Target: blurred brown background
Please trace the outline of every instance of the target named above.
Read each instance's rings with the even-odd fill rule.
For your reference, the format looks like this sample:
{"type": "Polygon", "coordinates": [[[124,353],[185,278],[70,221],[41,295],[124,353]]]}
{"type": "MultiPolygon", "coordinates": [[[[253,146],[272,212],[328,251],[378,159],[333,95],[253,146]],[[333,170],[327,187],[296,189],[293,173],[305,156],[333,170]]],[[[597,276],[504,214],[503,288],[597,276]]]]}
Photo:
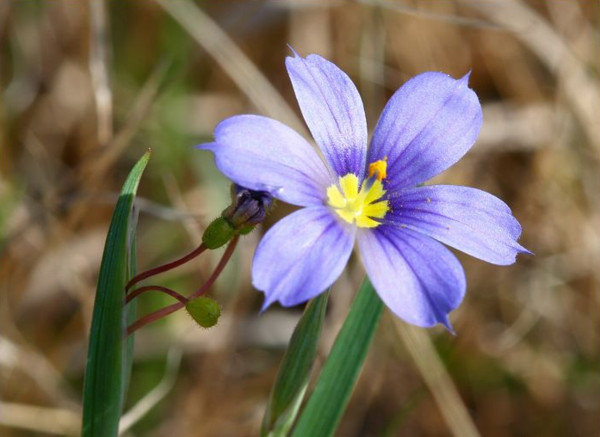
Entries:
{"type": "MultiPolygon", "coordinates": [[[[450,316],[458,334],[455,338],[442,329],[412,329],[386,313],[338,436],[447,436],[462,437],[597,436],[600,425],[600,393],[598,320],[600,271],[599,165],[600,155],[600,6],[595,0],[379,0],[335,1],[47,0],[0,1],[2,114],[0,172],[1,231],[0,322],[0,429],[3,436],[78,435],[87,336],[101,252],[117,194],[131,165],[151,146],[154,154],[140,186],[138,240],[140,271],[182,255],[199,243],[202,229],[228,202],[228,183],[215,169],[211,155],[192,147],[210,138],[216,122],[240,112],[272,116],[306,133],[284,66],[289,44],[302,54],[318,53],[332,60],[352,77],[361,92],[371,129],[387,99],[409,76],[436,69],[458,77],[472,69],[471,84],[483,102],[484,126],[479,140],[467,157],[434,181],[478,187],[505,199],[524,228],[521,243],[537,255],[520,257],[514,266],[496,267],[460,254],[469,282],[464,304],[450,316]]],[[[268,393],[288,337],[302,309],[273,308],[258,316],[262,295],[250,287],[249,266],[261,229],[244,238],[231,263],[212,291],[225,313],[217,327],[203,331],[182,313],[139,331],[128,408],[153,407],[127,416],[129,436],[257,436],[268,393]],[[154,398],[143,398],[160,383],[154,398]]],[[[334,288],[322,345],[323,358],[341,325],[363,272],[355,259],[334,288]]],[[[210,272],[220,254],[210,254],[153,282],[191,293],[210,272]]],[[[140,299],[142,314],[172,301],[151,294],[140,299]]],[[[266,226],[291,209],[281,204],[266,226]]]]}

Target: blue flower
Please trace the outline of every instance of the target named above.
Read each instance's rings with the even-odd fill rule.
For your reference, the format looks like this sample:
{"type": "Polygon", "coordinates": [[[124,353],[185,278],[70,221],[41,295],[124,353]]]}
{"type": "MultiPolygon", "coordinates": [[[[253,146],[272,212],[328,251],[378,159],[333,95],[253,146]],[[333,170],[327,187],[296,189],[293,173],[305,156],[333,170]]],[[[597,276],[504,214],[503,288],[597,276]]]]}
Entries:
{"type": "Polygon", "coordinates": [[[332,63],[317,55],[302,57],[295,53],[286,59],[286,66],[303,115],[324,159],[297,132],[275,120],[257,115],[240,115],[223,120],[215,129],[215,141],[198,147],[215,153],[217,167],[231,180],[250,189],[269,192],[276,198],[303,208],[282,219],[267,232],[256,250],[252,269],[253,285],[265,293],[264,309],[277,300],[284,306],[292,306],[311,299],[329,287],[341,274],[357,241],[363,264],[377,293],[394,314],[411,324],[427,327],[440,323],[451,329],[447,315],[461,303],[466,287],[464,271],[458,260],[441,242],[492,264],[505,265],[514,263],[517,253],[530,253],[517,242],[522,229],[505,203],[488,193],[468,187],[440,185],[426,186],[421,185],[457,162],[474,144],[482,123],[482,110],[476,94],[468,87],[468,75],[457,80],[438,72],[423,73],[406,82],[389,100],[376,126],[369,146],[364,108],[356,87],[345,73],[332,63]]]}

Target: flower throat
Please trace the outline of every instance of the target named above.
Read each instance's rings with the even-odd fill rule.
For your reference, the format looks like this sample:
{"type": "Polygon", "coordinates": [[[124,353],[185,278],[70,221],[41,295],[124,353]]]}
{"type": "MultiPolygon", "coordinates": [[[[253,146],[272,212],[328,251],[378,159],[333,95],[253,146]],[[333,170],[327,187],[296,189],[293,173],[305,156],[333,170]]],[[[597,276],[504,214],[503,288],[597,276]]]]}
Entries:
{"type": "Polygon", "coordinates": [[[359,187],[358,177],[353,172],[339,177],[338,184],[333,184],[327,189],[328,203],[342,219],[351,224],[355,224],[359,227],[372,228],[378,227],[381,222],[375,219],[383,219],[390,208],[387,200],[381,200],[386,192],[383,188],[382,180],[387,177],[387,158],[369,164],[368,176],[359,187]]]}

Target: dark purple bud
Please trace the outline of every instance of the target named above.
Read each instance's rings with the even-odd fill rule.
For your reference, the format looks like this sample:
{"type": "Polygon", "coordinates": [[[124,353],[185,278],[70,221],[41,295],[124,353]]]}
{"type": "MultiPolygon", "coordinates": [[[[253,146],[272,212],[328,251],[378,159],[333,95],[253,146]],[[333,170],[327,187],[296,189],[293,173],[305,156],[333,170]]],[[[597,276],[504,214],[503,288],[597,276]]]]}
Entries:
{"type": "Polygon", "coordinates": [[[232,204],[222,212],[222,217],[228,221],[235,229],[240,229],[256,225],[263,221],[270,211],[273,205],[274,199],[268,192],[262,191],[256,191],[245,188],[236,184],[232,184],[231,190],[232,204]]]}

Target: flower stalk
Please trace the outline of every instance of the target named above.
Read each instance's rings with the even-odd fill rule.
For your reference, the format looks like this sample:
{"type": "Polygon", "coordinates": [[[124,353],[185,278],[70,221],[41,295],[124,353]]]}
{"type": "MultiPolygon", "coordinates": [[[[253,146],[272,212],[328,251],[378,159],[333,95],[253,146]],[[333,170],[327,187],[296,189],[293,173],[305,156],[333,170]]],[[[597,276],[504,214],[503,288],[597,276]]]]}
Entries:
{"type": "Polygon", "coordinates": [[[211,275],[208,279],[200,288],[187,298],[172,290],[165,287],[155,286],[146,286],[132,292],[130,296],[132,296],[127,302],[147,291],[154,290],[164,292],[176,298],[179,302],[170,305],[145,316],[128,326],[126,334],[130,335],[137,330],[170,314],[186,306],[187,303],[204,295],[214,283],[230,260],[239,239],[239,234],[232,238],[219,262],[211,275]]]}
{"type": "Polygon", "coordinates": [[[152,285],[141,287],[136,289],[127,295],[125,301],[126,304],[130,302],[135,298],[144,293],[148,291],[159,291],[164,293],[173,297],[183,304],[187,304],[188,298],[173,290],[164,286],[152,285]]]}
{"type": "Polygon", "coordinates": [[[125,288],[127,292],[136,284],[143,280],[161,273],[168,271],[186,263],[195,258],[205,251],[207,248],[203,243],[195,249],[186,255],[176,260],[166,264],[151,269],[141,273],[133,277],[127,284],[125,288]]]}

